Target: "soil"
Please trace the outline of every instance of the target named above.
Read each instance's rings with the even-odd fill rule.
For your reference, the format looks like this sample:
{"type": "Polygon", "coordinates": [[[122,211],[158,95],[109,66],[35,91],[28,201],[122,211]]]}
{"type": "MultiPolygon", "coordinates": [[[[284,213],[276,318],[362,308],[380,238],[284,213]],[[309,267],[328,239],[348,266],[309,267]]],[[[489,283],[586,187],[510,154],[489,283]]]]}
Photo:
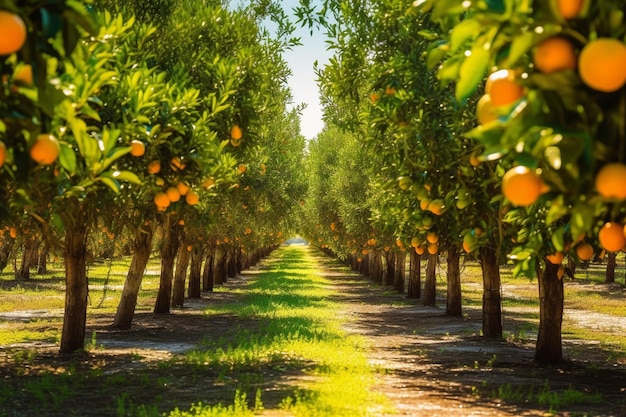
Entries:
{"type": "MultiPolygon", "coordinates": [[[[396,410],[396,415],[372,411],[375,416],[401,415],[410,416],[543,416],[551,407],[530,399],[529,393],[538,394],[548,387],[551,392],[564,392],[569,389],[602,396],[598,403],[560,404],[552,415],[569,416],[626,416],[626,364],[609,360],[607,354],[598,343],[564,339],[564,350],[567,360],[557,366],[541,367],[533,362],[534,342],[531,337],[514,343],[480,337],[481,313],[479,308],[464,307],[463,317],[445,316],[445,300],[439,300],[438,307],[426,307],[390,289],[374,285],[366,278],[350,272],[333,260],[319,256],[318,260],[340,303],[347,332],[360,334],[367,340],[369,362],[381,371],[375,389],[389,398],[396,410]]],[[[110,377],[103,383],[104,378],[87,377],[77,379],[81,385],[80,395],[68,398],[43,393],[41,401],[59,401],[58,412],[50,412],[45,415],[80,416],[124,415],[139,404],[153,403],[158,397],[160,410],[170,410],[175,406],[185,409],[197,401],[232,403],[234,382],[212,371],[193,371],[176,364],[176,358],[202,343],[206,335],[217,335],[226,340],[237,331],[256,328],[256,321],[224,315],[209,319],[202,312],[210,304],[235,302],[240,296],[231,292],[204,293],[201,300],[185,300],[185,307],[166,315],[137,313],[131,330],[121,331],[110,328],[111,315],[89,317],[87,335],[95,335],[96,347],[78,356],[66,357],[57,355],[58,346],[33,343],[0,348],[0,378],[6,383],[26,380],[47,370],[52,374],[75,373],[110,377]],[[37,356],[21,362],[20,370],[15,368],[17,351],[35,351],[37,356]],[[111,382],[116,374],[127,391],[120,395],[111,382]],[[141,391],[127,388],[134,377],[142,380],[141,391]],[[145,389],[146,377],[152,382],[152,389],[145,389]]],[[[306,364],[293,365],[288,362],[264,364],[253,371],[264,376],[260,379],[249,375],[250,386],[261,389],[264,408],[262,416],[287,416],[285,412],[277,410],[278,402],[306,381],[306,364]]],[[[34,409],[25,401],[2,404],[2,390],[0,386],[0,416],[32,415],[25,411],[34,409]]],[[[246,286],[257,274],[262,265],[227,281],[226,286],[246,286]]],[[[513,333],[524,325],[511,310],[505,317],[505,330],[513,333]]],[[[27,313],[19,314],[1,316],[1,320],[28,320],[27,313]]],[[[616,332],[625,333],[625,323],[613,318],[616,332]]],[[[604,317],[588,316],[587,323],[592,325],[604,322],[604,317]]],[[[566,311],[566,316],[582,320],[576,311],[566,311]]]]}

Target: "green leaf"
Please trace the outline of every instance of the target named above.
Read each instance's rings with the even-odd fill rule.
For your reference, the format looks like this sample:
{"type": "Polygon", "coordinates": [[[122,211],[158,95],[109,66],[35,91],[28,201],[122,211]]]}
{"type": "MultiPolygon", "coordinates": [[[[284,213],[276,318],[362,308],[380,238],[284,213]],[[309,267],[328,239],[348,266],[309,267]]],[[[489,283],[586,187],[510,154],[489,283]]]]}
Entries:
{"type": "Polygon", "coordinates": [[[77,164],[77,160],[76,155],[74,151],[71,146],[70,146],[64,142],[60,142],[61,151],[59,157],[59,161],[62,167],[68,172],[72,175],[76,173],[77,164]]]}
{"type": "Polygon", "coordinates": [[[472,19],[462,21],[455,26],[450,35],[450,52],[454,53],[456,51],[469,39],[477,34],[480,30],[482,25],[479,21],[472,19]]]}
{"type": "Polygon", "coordinates": [[[97,179],[97,181],[99,181],[107,185],[110,189],[116,193],[119,193],[120,189],[120,185],[118,181],[114,178],[111,172],[105,172],[100,175],[97,179]]]}
{"type": "Polygon", "coordinates": [[[115,147],[112,151],[108,153],[107,157],[103,159],[101,166],[95,171],[91,171],[95,174],[98,174],[108,168],[111,164],[124,155],[129,153],[132,147],[115,147]]]}
{"type": "Polygon", "coordinates": [[[484,79],[488,67],[489,55],[489,51],[484,48],[482,44],[478,43],[472,48],[470,56],[466,58],[460,66],[459,75],[459,80],[456,87],[455,95],[457,100],[462,103],[465,103],[468,97],[472,95],[478,86],[478,84],[484,79]]]}
{"type": "Polygon", "coordinates": [[[529,31],[516,36],[514,38],[511,44],[509,52],[503,66],[506,67],[514,67],[517,62],[522,58],[528,54],[528,52],[532,47],[535,41],[535,31],[529,31]]]}
{"type": "Polygon", "coordinates": [[[143,184],[142,183],[141,179],[133,172],[129,171],[115,171],[112,175],[116,180],[120,181],[124,181],[132,183],[139,185],[143,184]]]}

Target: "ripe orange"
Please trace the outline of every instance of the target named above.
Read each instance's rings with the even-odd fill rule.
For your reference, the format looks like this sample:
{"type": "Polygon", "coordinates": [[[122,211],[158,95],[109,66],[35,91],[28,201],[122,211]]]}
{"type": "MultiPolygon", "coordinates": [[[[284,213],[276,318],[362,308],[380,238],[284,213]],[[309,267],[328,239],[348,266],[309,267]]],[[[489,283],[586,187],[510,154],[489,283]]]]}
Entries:
{"type": "Polygon", "coordinates": [[[427,235],[427,241],[432,244],[436,244],[439,240],[439,237],[437,233],[435,232],[429,232],[427,235]]]}
{"type": "Polygon", "coordinates": [[[626,199],[626,165],[619,163],[610,163],[603,166],[599,171],[595,179],[595,185],[596,189],[601,196],[607,199],[617,199],[622,200],[626,199]]]}
{"type": "Polygon", "coordinates": [[[558,5],[558,10],[561,16],[565,19],[572,19],[578,16],[581,11],[584,0],[558,0],[557,7],[558,5]]]}
{"type": "Polygon", "coordinates": [[[189,185],[183,182],[178,182],[176,185],[176,187],[181,196],[187,194],[190,188],[189,185]]]}
{"type": "Polygon", "coordinates": [[[2,167],[6,159],[6,153],[7,153],[5,144],[1,141],[0,142],[0,168],[2,167]]]}
{"type": "Polygon", "coordinates": [[[576,253],[579,259],[579,260],[586,261],[592,259],[592,258],[594,254],[594,250],[591,244],[587,243],[580,243],[580,244],[576,246],[576,253]]]}
{"type": "Polygon", "coordinates": [[[170,187],[166,190],[166,194],[170,202],[175,202],[179,201],[181,196],[180,193],[176,187],[170,187]]]}
{"type": "Polygon", "coordinates": [[[534,171],[525,166],[520,165],[513,168],[506,172],[502,179],[502,191],[505,197],[514,204],[520,206],[528,206],[533,204],[541,194],[544,188],[543,183],[540,176],[534,171]]]}
{"type": "Polygon", "coordinates": [[[543,41],[534,49],[533,61],[536,69],[544,73],[550,73],[575,68],[577,63],[577,57],[572,42],[560,36],[554,36],[543,41]]]}
{"type": "Polygon", "coordinates": [[[617,39],[611,38],[599,38],[588,43],[581,52],[578,59],[579,74],[583,82],[590,87],[596,90],[609,93],[619,90],[626,82],[626,44],[617,39]]]}
{"type": "Polygon", "coordinates": [[[427,248],[428,253],[433,255],[438,253],[438,247],[437,243],[430,243],[427,248]]]}
{"type": "Polygon", "coordinates": [[[336,229],[336,224],[335,222],[331,222],[330,225],[330,229],[333,231],[337,230],[336,229]]]}
{"type": "Polygon", "coordinates": [[[392,96],[395,95],[396,91],[396,89],[392,86],[387,86],[385,90],[385,94],[388,95],[392,96]]]}
{"type": "Polygon", "coordinates": [[[615,252],[623,249],[626,244],[626,237],[624,236],[623,227],[620,223],[614,222],[608,222],[604,225],[603,225],[598,234],[598,237],[601,247],[610,252],[615,252]]]}
{"type": "Polygon", "coordinates": [[[410,245],[415,248],[419,247],[420,245],[420,240],[419,238],[415,236],[416,237],[412,237],[410,245]]]}
{"type": "Polygon", "coordinates": [[[441,200],[437,199],[433,200],[432,200],[428,206],[428,210],[432,212],[434,214],[438,216],[440,216],[443,212],[445,207],[445,203],[441,200]]]}
{"type": "Polygon", "coordinates": [[[55,162],[60,153],[60,146],[56,137],[50,134],[39,134],[37,137],[35,142],[30,149],[30,156],[37,163],[45,165],[49,165],[55,162]]]}
{"type": "Polygon", "coordinates": [[[238,171],[242,174],[244,174],[247,170],[247,166],[244,164],[240,164],[238,167],[238,171]]]}
{"type": "Polygon", "coordinates": [[[471,253],[472,252],[471,248],[470,243],[465,240],[463,240],[462,246],[463,250],[467,253],[471,253]]]}
{"type": "Polygon", "coordinates": [[[27,86],[33,86],[33,74],[31,65],[27,64],[20,67],[15,74],[13,80],[27,86]]]}
{"type": "Polygon", "coordinates": [[[564,258],[564,254],[561,252],[556,252],[556,253],[549,255],[546,256],[546,259],[553,264],[557,265],[562,263],[562,262],[564,258]]]}
{"type": "Polygon", "coordinates": [[[27,29],[25,24],[21,17],[15,14],[5,10],[0,10],[0,55],[6,55],[11,54],[20,50],[26,41],[27,33],[27,29]]]}
{"type": "Polygon", "coordinates": [[[173,157],[170,161],[170,167],[175,171],[182,170],[184,169],[186,165],[185,164],[180,157],[173,157]]]}
{"type": "Polygon", "coordinates": [[[154,160],[149,163],[147,167],[147,170],[149,174],[156,174],[160,172],[161,168],[161,166],[160,161],[156,160],[154,160]]]}
{"type": "Polygon", "coordinates": [[[10,227],[9,232],[10,237],[15,239],[17,236],[17,229],[14,227],[10,227]]]}
{"type": "Polygon", "coordinates": [[[476,108],[476,117],[480,125],[481,124],[485,124],[498,119],[498,115],[496,109],[489,94],[484,94],[477,103],[476,108]]]}
{"type": "Polygon", "coordinates": [[[131,149],[130,153],[132,156],[139,157],[144,155],[145,151],[145,147],[144,143],[138,140],[132,140],[131,143],[131,149]]]}
{"type": "Polygon", "coordinates": [[[213,177],[209,177],[203,181],[203,187],[206,189],[208,189],[214,186],[216,183],[215,179],[213,177]]]}
{"type": "Polygon", "coordinates": [[[431,200],[427,198],[425,198],[420,201],[420,209],[424,211],[428,210],[429,206],[430,206],[431,200]]]}
{"type": "Polygon", "coordinates": [[[514,71],[507,69],[503,69],[493,72],[487,79],[485,87],[485,93],[490,95],[492,104],[497,107],[512,104],[524,96],[524,90],[522,86],[516,82],[516,77],[514,71]]]}
{"type": "Polygon", "coordinates": [[[414,248],[416,253],[419,255],[422,255],[424,252],[424,248],[422,246],[418,246],[414,248]]]}
{"type": "Polygon", "coordinates": [[[170,204],[171,202],[166,193],[162,192],[156,193],[153,200],[156,206],[160,208],[167,208],[170,204]]]}
{"type": "Polygon", "coordinates": [[[194,205],[198,203],[199,201],[199,196],[195,191],[191,190],[189,190],[186,195],[185,201],[190,205],[194,205]]]}
{"type": "Polygon", "coordinates": [[[242,137],[242,132],[241,128],[237,125],[233,125],[230,132],[231,136],[231,138],[235,140],[236,141],[240,140],[242,137]]]}
{"type": "Polygon", "coordinates": [[[377,92],[374,92],[370,94],[370,100],[372,104],[374,104],[379,100],[380,96],[377,92]]]}

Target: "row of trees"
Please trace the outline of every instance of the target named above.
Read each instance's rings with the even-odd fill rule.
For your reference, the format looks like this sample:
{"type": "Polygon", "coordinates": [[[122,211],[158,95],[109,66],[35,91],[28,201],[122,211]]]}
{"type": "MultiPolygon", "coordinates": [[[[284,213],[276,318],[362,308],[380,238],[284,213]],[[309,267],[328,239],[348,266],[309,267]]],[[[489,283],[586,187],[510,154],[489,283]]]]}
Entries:
{"type": "MultiPolygon", "coordinates": [[[[459,263],[462,250],[479,259],[483,273],[483,334],[488,337],[502,337],[499,266],[512,261],[515,275],[537,276],[539,285],[540,325],[535,357],[538,362],[559,362],[562,358],[561,329],[563,309],[563,261],[567,254],[571,268],[604,249],[613,255],[624,247],[624,171],[626,135],[624,127],[626,91],[624,1],[534,2],[511,0],[476,2],[423,0],[412,4],[383,0],[348,5],[330,0],[323,5],[335,14],[323,20],[335,53],[328,66],[318,70],[328,128],[310,146],[309,160],[310,190],[306,204],[307,236],[321,247],[353,261],[381,282],[402,285],[397,279],[380,275],[382,262],[395,275],[410,252],[409,296],[419,296],[419,255],[427,253],[428,264],[423,297],[426,304],[434,303],[434,272],[438,254],[448,256],[448,314],[461,314],[459,263]]],[[[304,7],[300,15],[312,16],[304,7]]]]}
{"type": "Polygon", "coordinates": [[[60,352],[71,352],[84,347],[88,289],[86,263],[89,255],[101,255],[103,238],[116,241],[116,247],[133,255],[114,325],[129,328],[146,264],[156,247],[161,260],[161,280],[154,313],[169,313],[171,305],[183,305],[187,267],[190,263],[189,295],[200,296],[202,263],[205,271],[204,289],[210,289],[211,271],[237,270],[256,260],[291,230],[290,213],[298,208],[306,185],[300,167],[305,139],[300,135],[297,109],[287,110],[292,100],[285,81],[290,72],[280,54],[298,41],[289,37],[292,30],[280,8],[268,2],[252,3],[238,10],[219,0],[193,1],[153,0],[121,4],[105,0],[86,3],[68,0],[53,2],[2,0],[0,9],[13,25],[2,24],[0,39],[24,39],[0,52],[0,149],[0,216],[3,253],[20,244],[25,255],[39,249],[63,255],[66,277],[66,303],[60,352]],[[269,34],[261,24],[268,18],[278,22],[278,34],[269,34]]]}

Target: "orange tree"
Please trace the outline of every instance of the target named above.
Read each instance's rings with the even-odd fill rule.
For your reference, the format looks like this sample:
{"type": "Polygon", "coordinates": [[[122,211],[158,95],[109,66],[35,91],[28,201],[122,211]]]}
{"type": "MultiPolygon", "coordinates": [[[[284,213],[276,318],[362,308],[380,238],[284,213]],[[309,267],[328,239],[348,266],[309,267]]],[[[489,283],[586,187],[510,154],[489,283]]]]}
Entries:
{"type": "Polygon", "coordinates": [[[499,159],[498,172],[504,196],[513,206],[505,218],[518,230],[517,245],[509,254],[518,261],[517,272],[537,271],[541,306],[536,358],[539,362],[555,362],[562,359],[561,332],[563,293],[561,255],[551,256],[569,251],[575,256],[581,239],[610,251],[620,250],[624,247],[623,230],[625,207],[619,186],[614,185],[623,169],[625,154],[624,103],[626,74],[623,63],[626,59],[625,30],[623,19],[624,1],[566,2],[549,1],[539,4],[511,1],[465,3],[458,1],[423,2],[422,6],[431,9],[433,18],[442,24],[444,33],[451,29],[444,48],[433,48],[433,54],[446,58],[439,72],[443,81],[455,81],[457,98],[462,100],[469,95],[488,77],[485,90],[493,104],[495,119],[467,133],[478,140],[484,145],[484,158],[499,159]]]}

